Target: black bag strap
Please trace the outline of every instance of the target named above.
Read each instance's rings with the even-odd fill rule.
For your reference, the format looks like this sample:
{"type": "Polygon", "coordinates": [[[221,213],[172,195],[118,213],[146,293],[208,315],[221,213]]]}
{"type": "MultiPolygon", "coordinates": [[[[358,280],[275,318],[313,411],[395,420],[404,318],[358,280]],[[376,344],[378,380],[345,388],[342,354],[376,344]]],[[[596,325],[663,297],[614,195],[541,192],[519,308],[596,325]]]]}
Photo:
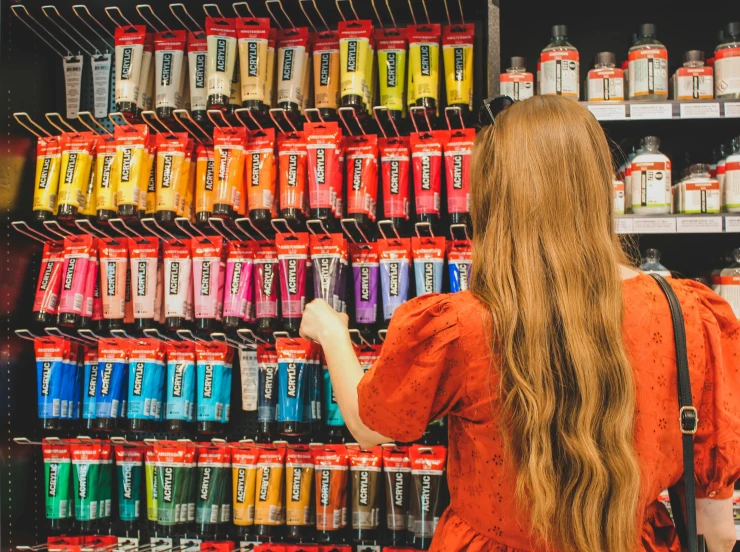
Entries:
{"type": "Polygon", "coordinates": [[[692,400],[686,342],[685,326],[681,306],[675,293],[665,278],[656,274],[650,274],[661,288],[669,303],[673,324],[677,366],[679,413],[680,430],[682,434],[686,515],[685,520],[677,493],[673,488],[669,490],[671,501],[673,518],[683,547],[692,552],[698,552],[699,541],[697,532],[696,513],[696,497],[694,473],[694,441],[693,436],[696,432],[698,425],[698,417],[696,408],[692,405],[692,400]]]}

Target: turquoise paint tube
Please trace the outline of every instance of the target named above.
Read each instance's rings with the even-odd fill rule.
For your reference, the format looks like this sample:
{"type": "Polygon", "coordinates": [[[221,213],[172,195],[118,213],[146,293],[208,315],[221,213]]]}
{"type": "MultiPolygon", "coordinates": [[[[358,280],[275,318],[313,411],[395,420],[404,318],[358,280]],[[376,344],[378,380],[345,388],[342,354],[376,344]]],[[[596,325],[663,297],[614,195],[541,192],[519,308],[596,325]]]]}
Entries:
{"type": "Polygon", "coordinates": [[[63,529],[68,526],[67,522],[72,516],[71,452],[67,444],[43,444],[42,449],[44,464],[45,492],[45,503],[46,517],[50,522],[52,529],[57,530],[63,529]]]}
{"type": "Polygon", "coordinates": [[[228,417],[228,412],[225,412],[230,397],[231,365],[233,357],[233,351],[228,345],[221,343],[211,343],[205,344],[197,343],[196,347],[197,397],[197,411],[198,431],[202,433],[216,433],[219,427],[228,417]],[[225,393],[224,387],[228,388],[229,393],[228,398],[225,393]]]}
{"type": "Polygon", "coordinates": [[[138,521],[140,513],[141,491],[143,472],[143,462],[145,451],[145,447],[132,447],[116,446],[115,451],[118,497],[118,507],[120,519],[130,530],[138,521]]]}
{"type": "Polygon", "coordinates": [[[92,429],[96,418],[96,392],[98,376],[98,353],[97,348],[86,349],[84,363],[84,374],[82,390],[82,419],[85,428],[92,429]]]}
{"type": "Polygon", "coordinates": [[[313,345],[310,341],[300,338],[277,338],[276,343],[276,348],[278,359],[278,409],[277,416],[280,432],[285,435],[300,435],[306,433],[310,427],[304,422],[304,408],[308,391],[308,382],[313,345]]]}
{"type": "Polygon", "coordinates": [[[321,368],[323,388],[323,419],[327,429],[329,443],[338,443],[342,441],[344,434],[344,429],[345,423],[335,396],[329,370],[323,355],[321,356],[321,368]]]}
{"type": "Polygon", "coordinates": [[[162,394],[159,380],[164,369],[164,351],[159,340],[151,339],[140,339],[131,343],[129,355],[128,402],[128,416],[130,429],[137,431],[151,429],[151,423],[155,420],[162,394]]]}
{"type": "Polygon", "coordinates": [[[100,483],[101,492],[99,494],[101,506],[99,510],[101,519],[109,519],[112,514],[112,493],[114,482],[113,449],[110,445],[103,445],[101,451],[101,458],[100,483]]]}
{"type": "Polygon", "coordinates": [[[195,398],[195,346],[191,343],[177,343],[173,342],[167,345],[167,353],[166,416],[168,431],[181,431],[186,423],[192,422],[194,418],[195,398]]]}
{"type": "Polygon", "coordinates": [[[442,289],[443,272],[445,252],[445,238],[441,236],[439,237],[412,237],[412,249],[417,297],[431,293],[441,293],[442,289]]]}
{"type": "Polygon", "coordinates": [[[93,524],[100,516],[99,494],[101,490],[99,485],[101,465],[101,444],[70,444],[69,448],[71,452],[73,475],[75,520],[77,520],[81,532],[90,532],[93,528],[93,524]]]}

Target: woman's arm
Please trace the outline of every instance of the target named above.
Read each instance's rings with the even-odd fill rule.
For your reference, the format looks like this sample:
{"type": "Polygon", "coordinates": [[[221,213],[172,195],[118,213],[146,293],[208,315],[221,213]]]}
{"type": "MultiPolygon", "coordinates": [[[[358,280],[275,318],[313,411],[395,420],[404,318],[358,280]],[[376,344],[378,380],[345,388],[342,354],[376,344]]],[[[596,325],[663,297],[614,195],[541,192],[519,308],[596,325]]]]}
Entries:
{"type": "Polygon", "coordinates": [[[719,500],[711,499],[696,499],[697,513],[697,523],[698,533],[703,535],[709,552],[731,552],[736,541],[735,523],[734,525],[732,498],[719,500]]]}
{"type": "Polygon", "coordinates": [[[338,313],[325,301],[318,299],[308,304],[305,309],[300,329],[300,335],[319,343],[322,347],[329,371],[336,400],[349,431],[362,448],[368,449],[379,444],[391,442],[392,440],[368,428],[361,420],[359,414],[357,387],[363,376],[363,372],[353,348],[348,329],[348,315],[338,313]]]}

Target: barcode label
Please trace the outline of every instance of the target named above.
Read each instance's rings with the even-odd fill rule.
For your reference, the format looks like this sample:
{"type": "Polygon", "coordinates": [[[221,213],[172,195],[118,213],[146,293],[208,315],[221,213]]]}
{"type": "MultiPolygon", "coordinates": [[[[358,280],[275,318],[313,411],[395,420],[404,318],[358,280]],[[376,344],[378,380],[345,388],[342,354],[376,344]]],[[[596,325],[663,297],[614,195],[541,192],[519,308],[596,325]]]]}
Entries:
{"type": "Polygon", "coordinates": [[[82,294],[77,293],[74,295],[73,306],[73,311],[76,312],[82,312],[84,298],[82,294]]]}
{"type": "Polygon", "coordinates": [[[189,503],[187,506],[188,510],[187,511],[188,517],[187,521],[194,521],[195,517],[195,503],[189,503]]]}
{"type": "Polygon", "coordinates": [[[254,523],[255,506],[250,504],[247,508],[247,522],[249,523],[254,523]]]}
{"type": "Polygon", "coordinates": [[[280,524],[282,518],[281,514],[282,510],[281,507],[275,506],[269,506],[268,515],[268,524],[280,524]]]}
{"type": "Polygon", "coordinates": [[[54,210],[56,206],[57,202],[57,195],[55,194],[51,194],[48,199],[48,203],[47,207],[52,210],[54,210]]]}
{"type": "Polygon", "coordinates": [[[108,498],[105,502],[105,517],[110,517],[112,509],[112,500],[108,498]]]}
{"type": "Polygon", "coordinates": [[[91,502],[89,506],[90,507],[90,511],[89,515],[91,520],[97,519],[98,515],[98,503],[96,502],[91,502]]]}
{"type": "Polygon", "coordinates": [[[151,403],[152,403],[151,399],[145,399],[144,404],[144,416],[148,416],[152,415],[151,408],[151,403]]]}
{"type": "Polygon", "coordinates": [[[333,516],[333,526],[336,527],[340,527],[340,526],[342,519],[342,511],[343,510],[339,509],[334,511],[333,516]]]}
{"type": "Polygon", "coordinates": [[[67,500],[61,500],[59,503],[60,518],[65,518],[69,517],[69,501],[67,500]]]}
{"type": "Polygon", "coordinates": [[[67,418],[68,416],[68,410],[69,404],[68,406],[68,401],[64,400],[62,400],[61,405],[61,412],[60,417],[63,418],[67,418]]]}
{"type": "Polygon", "coordinates": [[[119,405],[119,401],[114,399],[111,403],[111,410],[110,417],[113,418],[117,418],[118,416],[119,405]]]}
{"type": "Polygon", "coordinates": [[[57,308],[59,297],[55,294],[51,294],[49,298],[49,302],[48,311],[52,312],[56,310],[57,308]]]}
{"type": "Polygon", "coordinates": [[[85,309],[85,314],[86,316],[90,316],[92,315],[93,307],[93,298],[91,297],[86,300],[85,309]]]}
{"type": "Polygon", "coordinates": [[[61,417],[61,403],[60,399],[53,399],[52,404],[52,417],[57,418],[61,417]]]}
{"type": "Polygon", "coordinates": [[[221,511],[220,522],[227,522],[231,521],[231,514],[230,505],[228,504],[223,504],[221,507],[221,511]]]}
{"type": "Polygon", "coordinates": [[[216,416],[215,416],[219,421],[222,417],[223,413],[223,404],[221,403],[217,403],[215,408],[216,416]]]}
{"type": "Polygon", "coordinates": [[[82,69],[79,67],[73,67],[69,66],[66,68],[67,72],[78,72],[82,69]]]}
{"type": "Polygon", "coordinates": [[[225,417],[224,421],[227,422],[229,422],[230,418],[230,405],[227,404],[225,408],[225,417]]]}
{"type": "Polygon", "coordinates": [[[218,523],[219,519],[219,506],[217,505],[213,505],[211,506],[210,517],[210,523],[218,523]]]}

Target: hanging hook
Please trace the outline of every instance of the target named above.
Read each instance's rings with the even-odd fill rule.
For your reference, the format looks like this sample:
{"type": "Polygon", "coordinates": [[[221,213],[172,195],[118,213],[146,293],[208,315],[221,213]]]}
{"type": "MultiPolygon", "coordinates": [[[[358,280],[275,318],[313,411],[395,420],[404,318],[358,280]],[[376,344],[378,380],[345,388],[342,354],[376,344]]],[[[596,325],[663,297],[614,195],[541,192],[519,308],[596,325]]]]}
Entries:
{"type": "Polygon", "coordinates": [[[263,241],[269,241],[269,239],[254,223],[250,218],[246,217],[235,219],[234,224],[243,232],[247,235],[250,235],[250,232],[245,230],[241,225],[245,220],[249,225],[251,230],[261,237],[263,241]]]}
{"type": "Polygon", "coordinates": [[[48,231],[62,239],[69,238],[73,236],[72,232],[62,228],[57,221],[53,220],[49,221],[44,221],[42,224],[48,231]]]}
{"type": "Polygon", "coordinates": [[[140,17],[156,32],[160,32],[155,25],[154,25],[146,18],[142,12],[145,8],[148,9],[152,17],[156,19],[159,23],[167,32],[172,33],[172,31],[158,15],[154,11],[150,4],[140,4],[135,6],[135,8],[140,17]]]}
{"type": "Polygon", "coordinates": [[[155,111],[142,111],[141,115],[141,119],[153,130],[157,133],[161,133],[161,130],[154,125],[147,117],[151,117],[155,119],[165,130],[170,136],[174,134],[173,130],[164,123],[155,111]]]}
{"type": "MultiPolygon", "coordinates": [[[[310,233],[316,236],[320,235],[314,230],[313,226],[318,226],[319,230],[324,234],[329,237],[331,237],[331,233],[327,230],[322,219],[312,219],[306,221],[306,226],[310,233]]],[[[291,233],[295,234],[291,229],[291,233]]]]}
{"type": "Polygon", "coordinates": [[[94,34],[110,48],[111,47],[110,43],[91,26],[77,11],[78,8],[84,11],[88,17],[96,23],[103,31],[106,34],[111,38],[114,38],[114,34],[109,31],[106,27],[102,25],[98,19],[93,16],[87,6],[80,4],[72,5],[72,9],[75,14],[94,34]]]}
{"type": "Polygon", "coordinates": [[[273,20],[274,20],[279,29],[284,28],[281,26],[279,21],[273,13],[270,7],[270,3],[277,3],[284,17],[289,22],[290,28],[296,28],[296,26],[288,15],[283,6],[281,0],[265,0],[265,6],[273,20]]]}
{"type": "Polygon", "coordinates": [[[110,6],[103,8],[106,14],[117,27],[122,27],[116,20],[112,14],[117,11],[118,16],[130,27],[134,26],[123,14],[119,7],[115,6],[110,6]]]}
{"type": "Polygon", "coordinates": [[[246,16],[242,16],[239,12],[239,9],[237,9],[237,6],[246,8],[250,18],[255,18],[255,16],[253,12],[246,2],[236,2],[232,4],[232,8],[237,16],[238,17],[244,17],[246,16]]]}
{"type": "MultiPolygon", "coordinates": [[[[412,5],[412,1],[408,0],[408,5],[414,26],[418,25],[414,10],[412,5]]],[[[388,8],[389,12],[390,12],[389,0],[386,0],[386,4],[388,8]]]]}
{"type": "Polygon", "coordinates": [[[290,225],[285,218],[271,219],[271,225],[274,230],[277,234],[284,234],[286,233],[281,231],[278,226],[283,224],[285,227],[292,236],[297,237],[296,233],[290,225]]]}
{"type": "MultiPolygon", "coordinates": [[[[385,106],[374,106],[373,109],[373,115],[380,130],[384,137],[386,138],[388,137],[382,124],[378,116],[379,112],[384,110],[390,112],[389,108],[385,106]]],[[[389,112],[388,119],[395,132],[395,137],[401,136],[395,122],[389,112]]]]}
{"type": "Polygon", "coordinates": [[[432,224],[429,222],[416,222],[414,225],[416,235],[420,238],[424,237],[428,237],[435,238],[433,231],[432,224]],[[422,236],[420,230],[422,228],[427,228],[430,236],[422,236]]]}
{"type": "Polygon", "coordinates": [[[233,339],[228,337],[225,333],[221,332],[214,332],[210,334],[210,338],[214,341],[224,343],[234,348],[240,349],[245,348],[245,343],[240,343],[233,339]]]}
{"type": "Polygon", "coordinates": [[[296,127],[287,115],[287,111],[283,108],[273,108],[269,110],[269,115],[277,127],[279,128],[280,132],[287,133],[282,126],[275,117],[275,113],[280,112],[289,125],[293,132],[298,132],[296,127]]]}
{"type": "Polygon", "coordinates": [[[372,347],[373,345],[367,339],[363,337],[360,331],[356,329],[349,329],[349,334],[352,341],[356,341],[352,338],[355,338],[360,341],[361,344],[368,347],[372,347]]]}
{"type": "Polygon", "coordinates": [[[386,329],[382,329],[378,330],[378,336],[381,342],[384,343],[386,339],[388,330],[386,329]]]}
{"type": "Polygon", "coordinates": [[[111,228],[118,232],[122,236],[128,238],[133,236],[142,239],[145,237],[131,228],[123,219],[119,218],[113,218],[108,221],[111,228]],[[120,224],[124,231],[116,227],[116,224],[120,224]]]}
{"type": "Polygon", "coordinates": [[[353,224],[361,238],[360,244],[365,244],[370,243],[370,241],[364,232],[356,219],[352,218],[346,219],[340,219],[340,225],[344,233],[353,244],[357,244],[358,243],[347,227],[348,224],[353,224]]]}
{"type": "MultiPolygon", "coordinates": [[[[426,0],[421,0],[422,5],[423,7],[427,22],[427,26],[431,24],[431,20],[428,11],[426,3],[426,0]]],[[[410,5],[412,0],[408,0],[410,5]]]]}
{"type": "Polygon", "coordinates": [[[356,10],[353,4],[353,0],[335,0],[335,4],[337,9],[344,22],[347,20],[343,13],[343,12],[340,6],[342,2],[348,2],[355,18],[356,21],[360,19],[356,10]]]}
{"type": "Polygon", "coordinates": [[[180,3],[176,3],[174,4],[170,4],[169,7],[172,14],[181,24],[184,28],[189,30],[187,25],[177,14],[175,9],[176,7],[180,8],[183,12],[190,20],[199,32],[205,32],[201,26],[197,21],[188,11],[184,4],[180,3]]]}
{"type": "Polygon", "coordinates": [[[389,239],[387,235],[383,229],[383,226],[390,226],[393,231],[395,235],[396,239],[401,239],[400,235],[393,221],[388,219],[389,220],[380,220],[377,224],[379,232],[385,240],[389,239]]]}
{"type": "MultiPolygon", "coordinates": [[[[385,2],[387,10],[391,19],[394,28],[398,28],[395,17],[390,7],[390,0],[386,0],[385,2]]],[[[412,20],[414,21],[414,25],[416,25],[416,21],[412,10],[412,20]]]]}
{"type": "Polygon", "coordinates": [[[448,21],[448,25],[452,26],[449,8],[447,0],[443,0],[445,10],[447,19],[448,21]]]}
{"type": "Polygon", "coordinates": [[[453,111],[456,111],[458,116],[460,120],[461,128],[465,130],[465,125],[462,114],[462,110],[460,106],[449,106],[444,108],[446,123],[447,121],[448,130],[453,130],[452,127],[449,114],[453,111]]]}
{"type": "Polygon", "coordinates": [[[223,130],[224,127],[218,124],[213,118],[214,114],[218,114],[229,129],[233,132],[236,130],[226,118],[224,114],[221,110],[211,109],[206,112],[209,119],[213,125],[223,130]]]}
{"type": "Polygon", "coordinates": [[[303,12],[304,16],[309,23],[314,29],[316,28],[312,20],[309,16],[307,11],[304,6],[304,2],[311,2],[316,13],[322,22],[325,30],[329,30],[329,27],[325,19],[321,13],[318,9],[316,5],[316,0],[299,0],[299,6],[303,12]]]}
{"type": "Polygon", "coordinates": [[[409,108],[409,112],[411,120],[416,132],[418,133],[420,132],[417,125],[416,120],[415,114],[421,111],[423,114],[427,124],[427,132],[431,132],[432,128],[428,113],[425,107],[421,106],[413,106],[409,108]]]}
{"type": "Polygon", "coordinates": [[[25,112],[17,112],[13,114],[13,118],[24,128],[39,139],[46,137],[52,137],[52,134],[42,127],[37,123],[25,112]],[[25,117],[31,125],[40,131],[44,136],[35,131],[32,127],[22,121],[22,117],[25,117]]]}
{"type": "Polygon", "coordinates": [[[187,217],[176,217],[174,220],[175,226],[189,237],[192,239],[197,239],[196,234],[204,238],[210,238],[199,229],[191,223],[187,217]],[[188,228],[186,229],[185,224],[188,228]]]}
{"type": "Polygon", "coordinates": [[[188,111],[184,109],[173,110],[174,117],[178,122],[194,139],[200,143],[212,143],[212,137],[202,126],[193,119],[188,111]],[[201,140],[180,118],[181,116],[201,132],[205,138],[205,140],[201,140]]]}
{"type": "Polygon", "coordinates": [[[464,13],[463,11],[462,0],[458,0],[458,5],[460,13],[461,21],[461,22],[464,26],[465,22],[464,13]]]}
{"type": "Polygon", "coordinates": [[[466,224],[452,224],[449,228],[451,238],[454,240],[459,240],[455,235],[455,230],[459,229],[463,230],[465,240],[470,241],[469,233],[468,232],[468,228],[466,224]]]}
{"type": "Polygon", "coordinates": [[[108,113],[108,119],[116,126],[120,126],[127,127],[128,131],[136,131],[136,129],[131,122],[129,122],[123,114],[119,112],[108,113]],[[124,124],[122,124],[116,120],[116,117],[120,117],[124,124]]]}
{"type": "Polygon", "coordinates": [[[105,338],[95,333],[89,329],[78,329],[77,331],[80,336],[85,339],[97,342],[99,342],[105,338]]]}
{"type": "Polygon", "coordinates": [[[163,334],[156,328],[147,328],[143,330],[144,336],[151,338],[156,339],[163,342],[170,343],[175,340],[163,334]]]}
{"type": "Polygon", "coordinates": [[[80,111],[78,114],[78,122],[84,126],[89,130],[94,133],[100,136],[102,135],[93,125],[97,126],[100,129],[107,135],[111,136],[114,134],[105,127],[93,116],[91,112],[87,111],[80,111]],[[92,124],[86,123],[83,116],[89,117],[92,124]]]}
{"type": "MultiPolygon", "coordinates": [[[[64,333],[60,328],[56,327],[48,327],[43,329],[49,336],[67,339],[76,343],[80,344],[89,345],[93,343],[84,338],[79,337],[64,333]]],[[[98,342],[93,342],[96,344],[98,342]]]]}
{"type": "Polygon", "coordinates": [[[225,18],[218,5],[217,4],[209,3],[210,4],[205,4],[203,5],[203,9],[207,17],[214,17],[209,13],[208,9],[215,8],[219,18],[223,19],[225,18]]]}
{"type": "Polygon", "coordinates": [[[94,55],[87,50],[69,33],[55,20],[50,16],[47,10],[53,11],[56,15],[58,17],[74,30],[80,37],[92,47],[95,53],[99,53],[98,48],[83,35],[63,17],[55,6],[51,5],[46,5],[41,7],[42,12],[51,22],[53,24],[83,52],[91,57],[94,55]]]}
{"type": "MultiPolygon", "coordinates": [[[[208,223],[211,228],[224,239],[228,241],[241,241],[241,239],[233,230],[228,227],[223,219],[216,217],[212,217],[208,219],[208,223]],[[217,226],[221,226],[220,230],[217,226]],[[227,231],[229,235],[226,234],[227,231]],[[218,225],[215,223],[218,222],[218,225]]],[[[249,236],[254,242],[255,240],[249,236]]]]}
{"type": "Polygon", "coordinates": [[[159,223],[156,219],[151,217],[143,218],[140,222],[143,227],[156,236],[162,240],[173,239],[177,245],[183,245],[182,240],[167,230],[162,226],[159,223]],[[157,232],[148,226],[149,223],[153,224],[157,228],[157,232]]]}
{"type": "Polygon", "coordinates": [[[371,4],[378,23],[380,29],[384,29],[384,27],[376,5],[375,0],[371,0],[371,4]]]}
{"type": "Polygon", "coordinates": [[[356,110],[352,107],[340,107],[338,111],[339,116],[346,129],[351,136],[356,136],[351,130],[343,114],[351,111],[357,125],[363,135],[367,134],[361,123],[356,110]]]}
{"type": "Polygon", "coordinates": [[[252,122],[256,125],[259,130],[264,130],[261,124],[257,120],[254,115],[251,109],[247,108],[239,108],[234,110],[234,114],[239,122],[244,126],[248,127],[240,116],[239,114],[245,112],[247,113],[252,122]]]}
{"type": "Polygon", "coordinates": [[[52,125],[55,128],[61,132],[59,133],[71,132],[75,134],[79,134],[79,132],[73,127],[58,113],[54,112],[50,113],[46,113],[45,117],[48,123],[52,125]],[[58,118],[59,121],[65,128],[60,127],[52,121],[52,118],[58,118]]]}
{"type": "Polygon", "coordinates": [[[83,233],[91,235],[97,238],[101,236],[108,239],[114,239],[110,235],[97,228],[94,227],[90,220],[86,219],[76,219],[74,222],[78,229],[80,229],[83,233]]]}
{"type": "Polygon", "coordinates": [[[251,330],[246,328],[236,330],[237,335],[250,347],[255,347],[260,343],[265,344],[269,344],[269,342],[263,339],[258,336],[251,330]]]}
{"type": "MultiPolygon", "coordinates": [[[[238,219],[234,221],[236,227],[240,233],[244,235],[248,239],[255,242],[259,241],[248,231],[237,222],[243,219],[238,219]]],[[[212,217],[208,220],[223,220],[216,217],[212,217]]],[[[265,236],[265,240],[267,239],[265,236]]]]}
{"type": "Polygon", "coordinates": [[[42,25],[30,14],[25,6],[21,4],[15,4],[10,7],[11,10],[16,17],[50,48],[58,55],[63,58],[71,54],[71,50],[64,44],[52,33],[42,25]],[[49,37],[59,45],[66,54],[61,52],[54,46],[38,31],[15,10],[24,10],[26,16],[49,35],[49,37]]]}
{"type": "Polygon", "coordinates": [[[56,243],[60,241],[58,239],[44,234],[38,230],[31,227],[24,221],[14,221],[10,224],[16,231],[41,243],[45,244],[50,241],[56,243]]]}
{"type": "Polygon", "coordinates": [[[111,335],[115,338],[122,339],[127,339],[125,340],[133,339],[133,337],[128,334],[124,329],[110,329],[109,331],[111,335]]]}
{"type": "Polygon", "coordinates": [[[316,122],[309,115],[315,115],[316,119],[320,124],[325,122],[322,116],[321,117],[320,109],[316,108],[304,108],[304,115],[307,122],[316,122]]]}
{"type": "Polygon", "coordinates": [[[34,334],[28,329],[17,329],[13,332],[20,338],[26,340],[35,342],[36,340],[42,341],[48,338],[42,336],[38,336],[34,334]]]}

